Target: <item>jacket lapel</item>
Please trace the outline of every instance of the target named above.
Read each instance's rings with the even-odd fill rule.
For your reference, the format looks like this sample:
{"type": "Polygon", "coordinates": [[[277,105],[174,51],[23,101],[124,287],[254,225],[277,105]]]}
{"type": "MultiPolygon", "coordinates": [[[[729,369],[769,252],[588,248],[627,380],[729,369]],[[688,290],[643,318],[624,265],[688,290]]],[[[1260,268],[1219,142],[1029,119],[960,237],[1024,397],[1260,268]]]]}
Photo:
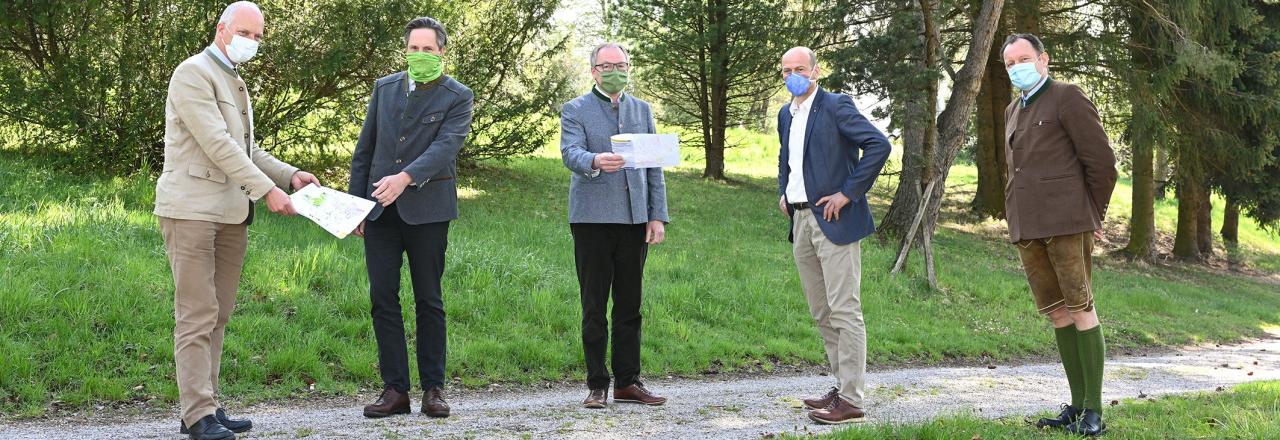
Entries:
{"type": "MultiPolygon", "coordinates": [[[[809,163],[808,148],[809,142],[813,134],[815,120],[815,116],[819,110],[822,104],[823,92],[822,90],[816,90],[806,121],[806,129],[804,137],[804,145],[802,145],[805,165],[809,163]]],[[[808,175],[807,171],[805,174],[808,175]]]]}
{"type": "Polygon", "coordinates": [[[1006,135],[1005,144],[1010,146],[1014,134],[1018,125],[1018,121],[1021,111],[1023,110],[1018,102],[1014,102],[1012,105],[1014,106],[1009,119],[1006,123],[1006,135]]]}
{"type": "Polygon", "coordinates": [[[780,122],[779,122],[781,129],[780,143],[784,152],[788,151],[789,145],[790,125],[793,119],[788,108],[790,104],[789,103],[781,109],[780,122]]]}
{"type": "Polygon", "coordinates": [[[393,89],[396,94],[394,102],[394,115],[391,119],[393,122],[393,133],[399,133],[403,124],[402,123],[408,100],[409,87],[407,71],[399,74],[398,84],[393,89]]]}

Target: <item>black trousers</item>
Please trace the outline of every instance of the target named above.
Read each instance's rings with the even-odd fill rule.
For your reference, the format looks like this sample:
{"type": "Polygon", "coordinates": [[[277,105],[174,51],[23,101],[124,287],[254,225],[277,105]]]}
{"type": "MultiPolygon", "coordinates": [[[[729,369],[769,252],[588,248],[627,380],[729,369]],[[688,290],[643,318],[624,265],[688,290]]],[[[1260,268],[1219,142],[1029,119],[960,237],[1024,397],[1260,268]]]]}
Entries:
{"type": "Polygon", "coordinates": [[[614,303],[612,310],[612,366],[616,388],[624,388],[638,382],[640,371],[641,329],[641,301],[643,270],[647,255],[646,224],[593,224],[579,223],[570,225],[574,241],[576,266],[583,312],[582,334],[589,389],[604,389],[610,384],[610,374],[605,364],[606,351],[610,344],[609,322],[606,316],[611,289],[614,303]]]}
{"type": "Polygon", "coordinates": [[[393,202],[376,220],[367,222],[364,233],[365,252],[370,288],[372,322],[379,352],[379,368],[385,386],[407,393],[410,387],[407,347],[399,295],[402,258],[407,252],[416,308],[417,356],[419,376],[424,388],[443,385],[446,360],[446,320],[442,297],[441,280],[444,272],[449,222],[410,225],[403,222],[393,202]]]}

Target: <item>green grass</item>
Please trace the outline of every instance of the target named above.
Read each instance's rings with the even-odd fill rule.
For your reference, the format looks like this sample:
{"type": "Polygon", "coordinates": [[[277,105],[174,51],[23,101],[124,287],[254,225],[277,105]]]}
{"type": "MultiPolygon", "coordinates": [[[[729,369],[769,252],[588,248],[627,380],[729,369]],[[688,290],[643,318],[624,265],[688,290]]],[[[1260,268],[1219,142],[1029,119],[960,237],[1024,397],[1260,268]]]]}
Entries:
{"type": "MultiPolygon", "coordinates": [[[[109,177],[87,172],[54,171],[51,159],[0,152],[0,387],[0,411],[21,417],[44,414],[51,399],[72,406],[103,402],[176,400],[172,354],[172,283],[152,207],[154,177],[109,177]]],[[[643,358],[646,375],[697,375],[705,371],[769,371],[781,364],[820,364],[824,357],[800,290],[786,237],[787,221],[776,210],[776,147],[771,136],[734,131],[743,146],[729,152],[733,184],[703,181],[694,151],[686,151],[687,165],[667,174],[671,217],[667,242],[651,250],[646,278],[643,358]]],[[[453,224],[444,287],[449,326],[449,375],[465,386],[581,379],[580,312],[566,212],[568,175],[550,145],[534,156],[466,172],[460,177],[462,218],[453,224]]],[[[301,217],[283,218],[260,209],[253,225],[238,307],[228,327],[222,380],[224,395],[247,402],[296,396],[347,395],[379,386],[361,242],[354,237],[339,241],[301,217]]],[[[998,222],[967,223],[951,213],[935,239],[942,292],[929,292],[915,259],[906,275],[889,277],[893,247],[868,239],[863,246],[863,298],[872,364],[933,363],[956,359],[1009,359],[1053,353],[1048,323],[1036,317],[1014,250],[991,232],[998,222]]],[[[1240,339],[1280,323],[1280,298],[1276,286],[1187,266],[1129,266],[1103,257],[1095,286],[1112,349],[1240,339]]],[[[1276,258],[1277,239],[1242,221],[1242,240],[1264,258],[1276,258]]],[[[884,177],[873,193],[878,217],[888,203],[893,181],[884,177]]],[[[957,167],[954,191],[964,192],[973,168],[957,167]]],[[[413,314],[406,272],[403,303],[410,328],[413,314]]]]}
{"type": "MultiPolygon", "coordinates": [[[[1107,439],[1268,439],[1280,438],[1280,424],[1276,421],[1280,410],[1280,380],[1239,385],[1230,391],[1163,397],[1152,399],[1128,400],[1104,410],[1104,419],[1108,426],[1107,439]]],[[[1041,431],[1027,424],[1020,418],[989,420],[970,415],[958,415],[940,418],[923,423],[898,426],[879,425],[849,428],[814,437],[827,440],[855,440],[868,439],[891,440],[1022,439],[1080,439],[1059,432],[1041,431]]],[[[1047,412],[1035,417],[1052,417],[1056,415],[1047,412]]]]}

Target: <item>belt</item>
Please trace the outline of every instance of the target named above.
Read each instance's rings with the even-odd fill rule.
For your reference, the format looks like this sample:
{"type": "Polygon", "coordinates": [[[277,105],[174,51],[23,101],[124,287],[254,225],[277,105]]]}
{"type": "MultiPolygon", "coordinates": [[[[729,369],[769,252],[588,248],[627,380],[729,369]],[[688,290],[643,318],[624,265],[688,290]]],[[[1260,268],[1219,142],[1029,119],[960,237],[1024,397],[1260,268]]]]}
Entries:
{"type": "Polygon", "coordinates": [[[810,207],[809,203],[805,202],[800,202],[802,203],[794,203],[790,204],[791,208],[796,211],[801,210],[809,209],[810,207]]]}

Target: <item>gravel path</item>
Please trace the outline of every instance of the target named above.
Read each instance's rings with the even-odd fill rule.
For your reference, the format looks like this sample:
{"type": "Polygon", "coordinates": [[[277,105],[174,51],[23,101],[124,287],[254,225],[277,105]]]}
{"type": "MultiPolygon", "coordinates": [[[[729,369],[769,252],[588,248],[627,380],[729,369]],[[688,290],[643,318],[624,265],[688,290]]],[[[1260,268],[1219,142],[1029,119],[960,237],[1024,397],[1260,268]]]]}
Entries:
{"type": "MultiPolygon", "coordinates": [[[[834,383],[832,378],[819,375],[789,376],[785,375],[720,380],[650,380],[649,388],[670,398],[668,405],[654,408],[613,403],[605,410],[586,410],[578,405],[586,391],[576,386],[490,392],[470,391],[452,396],[453,417],[436,421],[418,413],[372,421],[361,416],[361,407],[371,396],[333,400],[307,407],[258,406],[234,411],[255,421],[255,430],[238,438],[490,438],[649,439],[759,438],[771,434],[828,432],[831,428],[810,423],[795,397],[821,392],[834,383]]],[[[1017,366],[906,369],[877,371],[868,374],[870,423],[901,423],[966,412],[992,418],[1033,414],[1054,409],[1066,396],[1066,383],[1058,364],[1034,364],[1017,366]]],[[[1280,332],[1239,345],[1186,348],[1163,354],[1109,359],[1103,400],[1210,390],[1255,380],[1280,379],[1280,332]]],[[[105,428],[113,438],[179,438],[174,410],[161,418],[137,416],[112,426],[95,420],[43,420],[0,424],[0,438],[62,439],[67,438],[98,438],[105,428]]]]}

